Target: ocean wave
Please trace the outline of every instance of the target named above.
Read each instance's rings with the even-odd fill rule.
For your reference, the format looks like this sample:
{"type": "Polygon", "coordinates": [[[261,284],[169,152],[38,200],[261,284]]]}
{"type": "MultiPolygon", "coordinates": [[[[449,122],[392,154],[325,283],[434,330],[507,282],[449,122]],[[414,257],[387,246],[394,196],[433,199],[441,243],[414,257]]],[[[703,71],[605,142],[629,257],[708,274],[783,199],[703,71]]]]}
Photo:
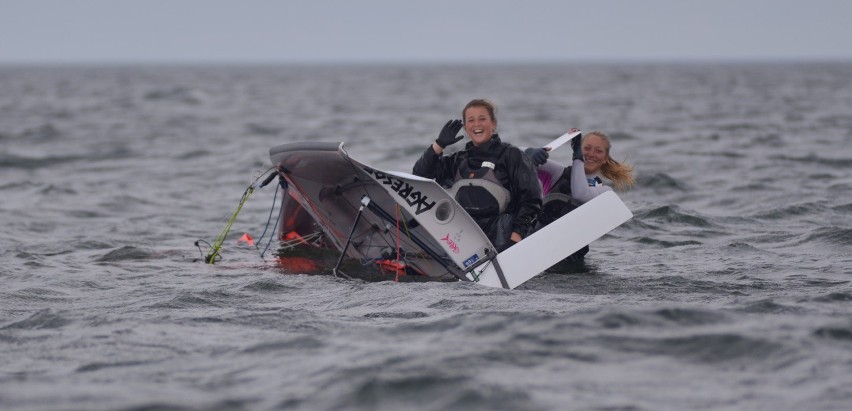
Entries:
{"type": "Polygon", "coordinates": [[[823,227],[812,231],[799,243],[801,244],[813,242],[822,243],[835,246],[852,246],[852,228],[830,227],[823,227]]]}
{"type": "Polygon", "coordinates": [[[741,242],[734,242],[727,245],[729,250],[747,255],[754,255],[754,253],[771,253],[767,251],[753,246],[747,243],[741,242]]]}
{"type": "Polygon", "coordinates": [[[665,240],[657,238],[646,237],[642,237],[630,238],[629,241],[637,242],[637,243],[645,245],[654,246],[662,248],[668,248],[685,246],[696,245],[700,245],[704,244],[695,240],[665,240]]]}
{"type": "Polygon", "coordinates": [[[753,313],[787,314],[796,314],[803,313],[805,310],[798,306],[791,306],[778,303],[770,299],[758,301],[746,305],[738,309],[738,311],[753,313]]]}
{"type": "Polygon", "coordinates": [[[253,123],[249,123],[245,125],[247,131],[251,134],[267,136],[278,136],[284,132],[284,128],[279,126],[264,124],[253,123]]]}
{"type": "Polygon", "coordinates": [[[663,277],[650,278],[643,281],[642,286],[648,290],[656,290],[662,293],[668,294],[673,292],[680,293],[695,293],[719,295],[734,295],[738,296],[747,295],[757,290],[765,290],[773,285],[758,281],[750,281],[745,283],[719,280],[720,281],[713,281],[681,276],[661,276],[663,277]]]}
{"type": "Polygon", "coordinates": [[[105,218],[109,214],[101,212],[86,208],[88,209],[78,209],[76,210],[72,209],[63,211],[62,214],[75,219],[98,219],[105,218]]]}
{"type": "Polygon", "coordinates": [[[1,327],[0,330],[25,330],[48,329],[54,329],[61,328],[71,323],[71,320],[51,309],[42,309],[30,315],[23,320],[15,321],[1,327]]]}
{"type": "Polygon", "coordinates": [[[83,373],[97,371],[109,368],[122,368],[136,366],[141,365],[145,365],[155,363],[150,361],[120,361],[116,362],[96,362],[83,365],[77,368],[74,372],[83,373]]]}
{"type": "Polygon", "coordinates": [[[680,327],[697,326],[725,322],[728,318],[719,312],[689,308],[664,308],[653,311],[630,311],[610,312],[599,316],[595,321],[605,328],[644,327],[665,327],[673,325],[680,327]]]}
{"type": "Polygon", "coordinates": [[[634,219],[640,220],[645,223],[652,222],[658,227],[666,227],[666,231],[670,229],[672,224],[678,226],[686,225],[694,227],[707,228],[717,226],[709,218],[702,216],[695,212],[684,211],[678,205],[666,205],[645,211],[639,211],[634,214],[634,219]]]}
{"type": "Polygon", "coordinates": [[[101,241],[84,239],[85,240],[75,241],[75,248],[79,250],[99,250],[111,248],[115,246],[115,244],[113,244],[101,241]]]}
{"type": "Polygon", "coordinates": [[[80,155],[65,155],[41,157],[22,156],[8,153],[0,153],[0,168],[7,168],[33,170],[43,168],[51,168],[61,164],[77,162],[86,160],[89,157],[80,155]]]}
{"type": "Polygon", "coordinates": [[[153,252],[149,250],[145,250],[134,246],[123,246],[123,247],[113,250],[95,260],[95,261],[104,263],[108,262],[129,261],[135,261],[148,260],[152,258],[153,252]]]}
{"type": "Polygon", "coordinates": [[[650,188],[659,191],[688,191],[690,190],[689,186],[678,179],[672,177],[665,173],[658,172],[653,174],[645,175],[640,174],[637,179],[636,189],[643,189],[650,188]]]}
{"type": "MultiPolygon", "coordinates": [[[[767,127],[765,123],[744,122],[730,122],[726,124],[717,124],[713,127],[720,132],[733,135],[737,134],[741,134],[744,132],[754,132],[763,130],[767,127]]],[[[729,114],[727,113],[723,113],[722,119],[729,114]]]]}
{"type": "Polygon", "coordinates": [[[848,292],[835,292],[814,298],[813,297],[813,301],[826,303],[845,302],[852,302],[852,293],[848,292]]]}
{"type": "Polygon", "coordinates": [[[804,215],[809,215],[823,213],[827,208],[826,202],[822,201],[812,202],[793,204],[778,208],[773,207],[772,209],[768,210],[760,211],[751,215],[751,217],[766,220],[775,220],[804,215]]]}
{"type": "Polygon", "coordinates": [[[848,115],[836,114],[837,115],[822,116],[816,119],[816,122],[822,126],[829,127],[835,127],[848,129],[852,129],[852,116],[848,115]]]}
{"type": "Polygon", "coordinates": [[[30,142],[43,142],[55,140],[62,136],[61,131],[52,123],[46,123],[41,125],[24,129],[23,131],[17,132],[4,132],[0,131],[0,141],[4,140],[19,139],[24,139],[30,142]]]}
{"type": "Polygon", "coordinates": [[[849,204],[845,204],[832,207],[833,210],[836,211],[846,213],[852,213],[852,203],[847,203],[849,204]]]}
{"type": "Polygon", "coordinates": [[[266,293],[279,293],[289,291],[295,289],[295,287],[279,283],[279,282],[266,279],[262,279],[243,286],[239,290],[248,291],[266,293]]]}
{"type": "Polygon", "coordinates": [[[710,333],[676,337],[648,338],[607,336],[597,337],[601,344],[613,350],[629,353],[640,353],[646,355],[670,356],[690,361],[713,365],[736,364],[747,366],[762,362],[785,359],[791,354],[793,350],[780,343],[768,339],[751,337],[732,333],[725,333],[719,334],[710,333]]]}
{"type": "MultiPolygon", "coordinates": [[[[340,322],[321,314],[315,314],[302,309],[280,309],[263,312],[235,315],[219,314],[218,318],[224,319],[226,323],[244,326],[254,329],[273,329],[289,333],[304,333],[314,336],[326,335],[345,326],[346,320],[340,322]]],[[[217,297],[208,296],[209,301],[221,298],[225,304],[253,302],[258,300],[240,293],[241,294],[228,294],[217,297]]]]}
{"type": "Polygon", "coordinates": [[[135,157],[138,154],[127,146],[120,144],[116,144],[106,147],[102,147],[87,153],[81,154],[35,156],[20,155],[9,153],[0,153],[0,168],[4,168],[30,170],[35,170],[45,168],[56,168],[61,165],[65,165],[83,162],[88,166],[93,163],[105,161],[126,159],[135,157]]]}
{"type": "Polygon", "coordinates": [[[840,168],[852,167],[852,157],[846,158],[831,158],[810,154],[806,156],[796,156],[798,157],[783,155],[778,155],[768,157],[772,160],[807,163],[808,164],[818,164],[822,167],[830,167],[835,169],[840,168]]]}
{"type": "Polygon", "coordinates": [[[365,318],[377,318],[400,319],[409,319],[424,318],[429,316],[429,314],[419,311],[410,311],[408,312],[372,312],[364,315],[365,318]]]}
{"type": "Polygon", "coordinates": [[[201,105],[206,99],[206,95],[200,90],[181,86],[177,86],[169,89],[152,90],[144,94],[144,100],[158,102],[156,101],[174,102],[190,105],[201,105]]]}
{"type": "Polygon", "coordinates": [[[270,341],[252,345],[242,350],[243,353],[250,354],[262,354],[293,350],[316,350],[324,348],[327,344],[324,339],[312,336],[307,336],[301,335],[286,340],[276,341],[270,341]]]}
{"type": "Polygon", "coordinates": [[[468,377],[450,375],[436,370],[426,370],[421,373],[410,372],[404,373],[398,372],[379,374],[361,372],[350,392],[340,397],[327,409],[374,409],[381,405],[398,404],[402,408],[406,408],[413,404],[418,404],[417,409],[450,410],[484,410],[507,409],[523,411],[538,411],[544,408],[535,404],[527,393],[521,390],[512,390],[505,385],[495,386],[484,384],[472,384],[468,377]],[[373,375],[368,378],[363,375],[373,375]]]}
{"type": "Polygon", "coordinates": [[[821,338],[832,340],[836,340],[849,343],[852,343],[852,325],[839,325],[837,326],[824,326],[817,329],[813,332],[814,335],[821,338]]]}
{"type": "Polygon", "coordinates": [[[117,194],[119,195],[110,196],[101,201],[97,205],[96,210],[102,210],[117,214],[124,215],[128,214],[132,210],[137,210],[140,206],[157,205],[153,198],[128,194],[117,194]]]}
{"type": "Polygon", "coordinates": [[[74,195],[79,193],[76,190],[66,185],[49,183],[39,186],[37,192],[38,194],[47,196],[54,195],[74,195]]]}
{"type": "Polygon", "coordinates": [[[208,157],[212,155],[212,152],[206,149],[197,149],[192,151],[176,153],[174,156],[175,159],[180,160],[184,160],[203,159],[208,157]]]}
{"type": "Polygon", "coordinates": [[[757,192],[777,190],[779,188],[775,185],[779,182],[775,181],[764,182],[749,180],[743,182],[743,184],[733,186],[729,189],[733,192],[739,192],[746,193],[749,195],[753,195],[757,192]]]}
{"type": "Polygon", "coordinates": [[[728,320],[728,316],[715,311],[704,310],[691,308],[663,308],[653,312],[654,315],[679,325],[686,326],[713,324],[719,323],[728,320]]]}
{"type": "Polygon", "coordinates": [[[837,247],[844,248],[852,245],[852,228],[830,227],[820,227],[804,233],[782,232],[771,234],[767,234],[753,237],[748,241],[771,244],[783,247],[820,247],[807,249],[812,253],[817,252],[829,252],[837,247]]]}
{"type": "MultiPolygon", "coordinates": [[[[180,309],[201,308],[220,307],[236,301],[233,295],[223,291],[186,292],[180,292],[179,294],[167,301],[157,303],[150,307],[154,309],[180,309]]],[[[201,322],[209,322],[206,317],[200,317],[201,322]]],[[[193,320],[200,320],[198,318],[193,320]]]]}

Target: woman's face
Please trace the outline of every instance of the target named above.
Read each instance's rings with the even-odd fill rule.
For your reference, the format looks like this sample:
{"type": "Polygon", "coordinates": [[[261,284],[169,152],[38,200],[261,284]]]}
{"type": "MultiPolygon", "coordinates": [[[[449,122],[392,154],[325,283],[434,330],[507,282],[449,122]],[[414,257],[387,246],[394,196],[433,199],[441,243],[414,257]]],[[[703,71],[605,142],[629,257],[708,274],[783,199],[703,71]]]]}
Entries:
{"type": "Polygon", "coordinates": [[[474,145],[478,146],[490,140],[496,127],[496,124],[485,107],[472,106],[465,111],[464,128],[467,134],[471,139],[474,145]]]}
{"type": "Polygon", "coordinates": [[[606,140],[596,135],[592,134],[585,137],[582,143],[582,148],[584,159],[584,169],[587,174],[596,174],[606,162],[608,158],[608,145],[606,140]]]}

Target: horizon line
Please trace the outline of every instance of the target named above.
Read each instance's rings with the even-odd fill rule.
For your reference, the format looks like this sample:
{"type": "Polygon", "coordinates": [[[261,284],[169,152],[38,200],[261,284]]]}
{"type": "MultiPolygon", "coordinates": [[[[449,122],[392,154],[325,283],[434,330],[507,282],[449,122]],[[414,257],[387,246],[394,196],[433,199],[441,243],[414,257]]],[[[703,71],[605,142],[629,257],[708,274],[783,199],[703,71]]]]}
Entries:
{"type": "Polygon", "coordinates": [[[479,64],[518,65],[559,65],[582,64],[654,64],[757,63],[843,63],[852,62],[852,56],[826,56],[824,57],[674,57],[640,58],[589,58],[567,59],[503,59],[461,60],[439,59],[301,59],[295,60],[273,59],[245,59],[239,60],[217,59],[91,59],[73,60],[69,59],[57,60],[29,60],[25,59],[15,60],[0,60],[0,66],[118,66],[137,65],[154,66],[158,65],[169,66],[189,66],[212,65],[228,66],[301,65],[353,65],[360,66],[383,65],[397,65],[401,66],[418,65],[449,66],[470,66],[479,64]]]}

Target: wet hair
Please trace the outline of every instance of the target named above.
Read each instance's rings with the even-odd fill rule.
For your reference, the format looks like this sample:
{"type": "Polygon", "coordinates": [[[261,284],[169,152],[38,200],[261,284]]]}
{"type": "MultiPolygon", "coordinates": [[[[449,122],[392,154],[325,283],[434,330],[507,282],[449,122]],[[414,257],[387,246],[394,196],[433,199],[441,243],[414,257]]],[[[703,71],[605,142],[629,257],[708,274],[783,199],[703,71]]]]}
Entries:
{"type": "Polygon", "coordinates": [[[485,108],[488,112],[495,125],[497,124],[496,112],[496,108],[494,104],[490,101],[485,99],[474,99],[469,102],[464,108],[462,114],[462,119],[465,120],[466,116],[466,112],[468,108],[475,107],[480,107],[485,108]]]}
{"type": "Polygon", "coordinates": [[[632,173],[634,168],[628,164],[619,162],[615,160],[610,156],[611,140],[608,135],[600,131],[595,130],[588,133],[584,134],[583,140],[593,135],[598,137],[605,141],[606,145],[606,155],[607,159],[601,168],[601,173],[608,179],[612,181],[615,189],[623,191],[635,185],[635,179],[632,173]]]}

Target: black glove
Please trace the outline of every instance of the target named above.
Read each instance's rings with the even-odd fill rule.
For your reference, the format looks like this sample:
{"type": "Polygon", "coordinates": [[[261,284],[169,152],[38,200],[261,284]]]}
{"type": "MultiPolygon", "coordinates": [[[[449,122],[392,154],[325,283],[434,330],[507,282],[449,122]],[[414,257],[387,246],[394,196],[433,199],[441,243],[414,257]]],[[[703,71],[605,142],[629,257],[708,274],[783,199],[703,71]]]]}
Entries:
{"type": "Polygon", "coordinates": [[[450,145],[455,143],[464,138],[463,135],[456,136],[463,126],[462,120],[458,119],[447,121],[442,129],[438,137],[435,141],[442,149],[450,145]]]}
{"type": "Polygon", "coordinates": [[[547,162],[549,157],[549,153],[543,148],[527,148],[524,152],[532,161],[535,166],[537,167],[547,162]]]}
{"type": "Polygon", "coordinates": [[[582,134],[578,134],[578,135],[571,139],[571,145],[573,152],[572,160],[577,160],[584,161],[584,158],[582,150],[582,134]]]}

